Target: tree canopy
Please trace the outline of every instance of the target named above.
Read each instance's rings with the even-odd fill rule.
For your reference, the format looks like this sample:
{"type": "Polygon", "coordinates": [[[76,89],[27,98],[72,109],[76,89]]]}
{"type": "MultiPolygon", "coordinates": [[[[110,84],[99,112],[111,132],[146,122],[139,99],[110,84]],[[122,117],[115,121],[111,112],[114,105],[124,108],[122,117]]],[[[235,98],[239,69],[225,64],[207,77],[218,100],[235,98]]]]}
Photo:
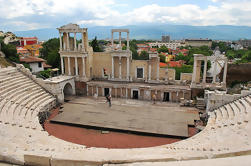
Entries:
{"type": "Polygon", "coordinates": [[[47,64],[51,65],[54,69],[55,68],[61,69],[60,64],[61,66],[60,61],[61,63],[60,58],[60,56],[58,52],[59,50],[59,38],[53,38],[47,41],[42,44],[43,48],[39,50],[41,54],[43,59],[47,60],[47,64]]]}
{"type": "Polygon", "coordinates": [[[103,52],[103,50],[98,41],[96,35],[95,38],[92,40],[90,45],[92,46],[94,52],[103,52]]]}
{"type": "Polygon", "coordinates": [[[16,46],[11,44],[6,44],[3,42],[3,38],[0,38],[1,50],[4,54],[5,54],[6,58],[13,62],[19,63],[19,55],[17,53],[16,46]]]}
{"type": "Polygon", "coordinates": [[[162,46],[161,47],[157,49],[158,53],[165,52],[165,53],[169,53],[169,49],[165,46],[164,45],[162,46]]]}
{"type": "Polygon", "coordinates": [[[159,54],[160,59],[160,63],[161,62],[165,63],[166,61],[166,56],[162,54],[159,54]]]}

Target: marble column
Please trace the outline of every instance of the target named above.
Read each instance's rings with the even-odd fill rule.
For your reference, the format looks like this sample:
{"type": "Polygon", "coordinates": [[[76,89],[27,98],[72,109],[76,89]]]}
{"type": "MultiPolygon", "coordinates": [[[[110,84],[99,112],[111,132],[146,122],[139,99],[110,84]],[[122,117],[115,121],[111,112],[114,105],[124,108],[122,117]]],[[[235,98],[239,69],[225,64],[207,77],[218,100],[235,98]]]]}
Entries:
{"type": "Polygon", "coordinates": [[[68,57],[68,75],[71,75],[71,71],[70,62],[70,57],[68,57]]]}
{"type": "Polygon", "coordinates": [[[78,75],[78,66],[77,57],[75,57],[75,75],[78,75]]]}
{"type": "Polygon", "coordinates": [[[196,70],[197,64],[197,60],[198,59],[194,58],[194,64],[193,69],[192,82],[195,83],[196,81],[196,75],[197,71],[196,70]]]}
{"type": "Polygon", "coordinates": [[[126,87],[126,100],[128,97],[128,89],[126,87]]]}
{"type": "Polygon", "coordinates": [[[85,57],[82,57],[82,65],[83,77],[86,77],[85,70],[85,57]]]}
{"type": "Polygon", "coordinates": [[[84,38],[84,33],[82,33],[82,51],[85,51],[84,38]]]}
{"type": "Polygon", "coordinates": [[[159,81],[159,58],[157,58],[157,81],[159,81]]]}
{"type": "Polygon", "coordinates": [[[151,78],[151,62],[149,61],[148,74],[148,79],[150,82],[151,78]]]}
{"type": "Polygon", "coordinates": [[[129,82],[129,70],[130,72],[129,65],[129,60],[130,60],[128,56],[127,59],[127,79],[129,82]]]}
{"type": "Polygon", "coordinates": [[[114,49],[114,45],[113,36],[113,31],[111,34],[111,39],[112,49],[114,49]]]}
{"type": "Polygon", "coordinates": [[[70,49],[69,40],[69,33],[68,32],[66,33],[67,37],[67,51],[71,50],[70,49]]]}
{"type": "Polygon", "coordinates": [[[61,70],[62,76],[64,73],[64,59],[63,58],[65,57],[61,57],[61,70]]]}
{"type": "Polygon", "coordinates": [[[204,65],[203,78],[203,83],[206,83],[206,79],[207,67],[207,60],[208,59],[204,60],[204,65]]]}
{"type": "Polygon", "coordinates": [[[112,55],[112,79],[114,79],[114,57],[112,55]]]}
{"type": "Polygon", "coordinates": [[[121,49],[122,48],[121,37],[121,32],[119,32],[119,48],[121,49]]]}
{"type": "Polygon", "coordinates": [[[117,99],[118,93],[118,88],[115,88],[115,96],[117,99]]]}
{"type": "Polygon", "coordinates": [[[213,77],[213,83],[216,83],[216,72],[217,64],[217,60],[215,58],[214,64],[213,77]]]}
{"type": "Polygon", "coordinates": [[[77,51],[77,45],[76,36],[76,32],[74,32],[74,51],[77,51]]]}
{"type": "Polygon", "coordinates": [[[227,73],[227,69],[228,63],[227,65],[228,61],[226,59],[225,61],[224,68],[223,79],[223,83],[226,84],[226,79],[227,73]]]}
{"type": "Polygon", "coordinates": [[[98,87],[96,87],[96,93],[98,97],[98,87]]]}
{"type": "Polygon", "coordinates": [[[119,79],[122,79],[122,75],[121,70],[122,66],[121,61],[121,57],[119,57],[119,79]]]}
{"type": "Polygon", "coordinates": [[[61,31],[59,34],[60,46],[60,51],[62,51],[62,44],[61,31]]]}

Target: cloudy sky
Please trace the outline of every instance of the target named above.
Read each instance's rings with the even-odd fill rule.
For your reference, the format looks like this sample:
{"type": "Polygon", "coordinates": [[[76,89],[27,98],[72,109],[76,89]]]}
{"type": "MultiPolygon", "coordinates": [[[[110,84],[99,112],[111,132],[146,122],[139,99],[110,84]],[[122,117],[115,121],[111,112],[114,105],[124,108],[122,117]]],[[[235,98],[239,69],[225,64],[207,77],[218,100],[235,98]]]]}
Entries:
{"type": "Polygon", "coordinates": [[[21,0],[0,0],[0,30],[8,31],[28,30],[46,28],[54,28],[69,23],[77,23],[83,26],[96,26],[94,25],[105,26],[109,25],[116,26],[126,25],[147,24],[168,24],[191,25],[240,25],[251,26],[251,0],[168,0],[21,0]]]}

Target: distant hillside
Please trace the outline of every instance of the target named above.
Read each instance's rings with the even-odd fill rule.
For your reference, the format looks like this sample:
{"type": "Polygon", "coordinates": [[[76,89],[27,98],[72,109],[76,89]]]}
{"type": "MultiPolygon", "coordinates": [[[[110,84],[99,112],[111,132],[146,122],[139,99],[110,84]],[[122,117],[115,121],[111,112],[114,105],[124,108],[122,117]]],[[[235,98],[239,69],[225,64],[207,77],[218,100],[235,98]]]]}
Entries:
{"type": "MultiPolygon", "coordinates": [[[[166,34],[171,36],[171,39],[197,38],[209,38],[215,40],[237,40],[243,38],[251,39],[251,27],[245,26],[231,26],[227,25],[215,26],[199,26],[177,25],[133,25],[129,26],[123,26],[119,27],[107,26],[100,26],[88,27],[88,33],[89,39],[93,39],[96,35],[98,39],[105,39],[110,38],[111,34],[111,28],[126,28],[130,29],[130,39],[151,39],[160,40],[162,34],[166,34]]],[[[47,40],[50,38],[57,37],[59,36],[56,27],[51,29],[42,29],[26,31],[21,31],[13,32],[18,36],[37,36],[41,40],[47,40]]]]}

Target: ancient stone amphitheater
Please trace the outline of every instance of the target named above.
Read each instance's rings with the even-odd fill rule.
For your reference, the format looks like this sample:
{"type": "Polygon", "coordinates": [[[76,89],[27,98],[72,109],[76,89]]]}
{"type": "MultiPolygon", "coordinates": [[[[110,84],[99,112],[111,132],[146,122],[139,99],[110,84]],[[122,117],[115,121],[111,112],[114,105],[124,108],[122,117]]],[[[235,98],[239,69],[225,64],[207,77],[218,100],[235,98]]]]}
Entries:
{"type": "Polygon", "coordinates": [[[42,113],[50,110],[56,106],[56,99],[49,93],[35,82],[28,76],[14,67],[0,68],[0,160],[7,163],[11,163],[21,165],[67,166],[72,165],[76,166],[85,165],[103,165],[107,166],[116,165],[160,165],[231,165],[251,165],[251,96],[242,97],[228,104],[221,106],[212,112],[210,112],[210,116],[206,128],[198,134],[188,139],[171,144],[156,147],[146,148],[124,149],[91,148],[67,142],[51,136],[44,130],[40,124],[42,113]]]}

